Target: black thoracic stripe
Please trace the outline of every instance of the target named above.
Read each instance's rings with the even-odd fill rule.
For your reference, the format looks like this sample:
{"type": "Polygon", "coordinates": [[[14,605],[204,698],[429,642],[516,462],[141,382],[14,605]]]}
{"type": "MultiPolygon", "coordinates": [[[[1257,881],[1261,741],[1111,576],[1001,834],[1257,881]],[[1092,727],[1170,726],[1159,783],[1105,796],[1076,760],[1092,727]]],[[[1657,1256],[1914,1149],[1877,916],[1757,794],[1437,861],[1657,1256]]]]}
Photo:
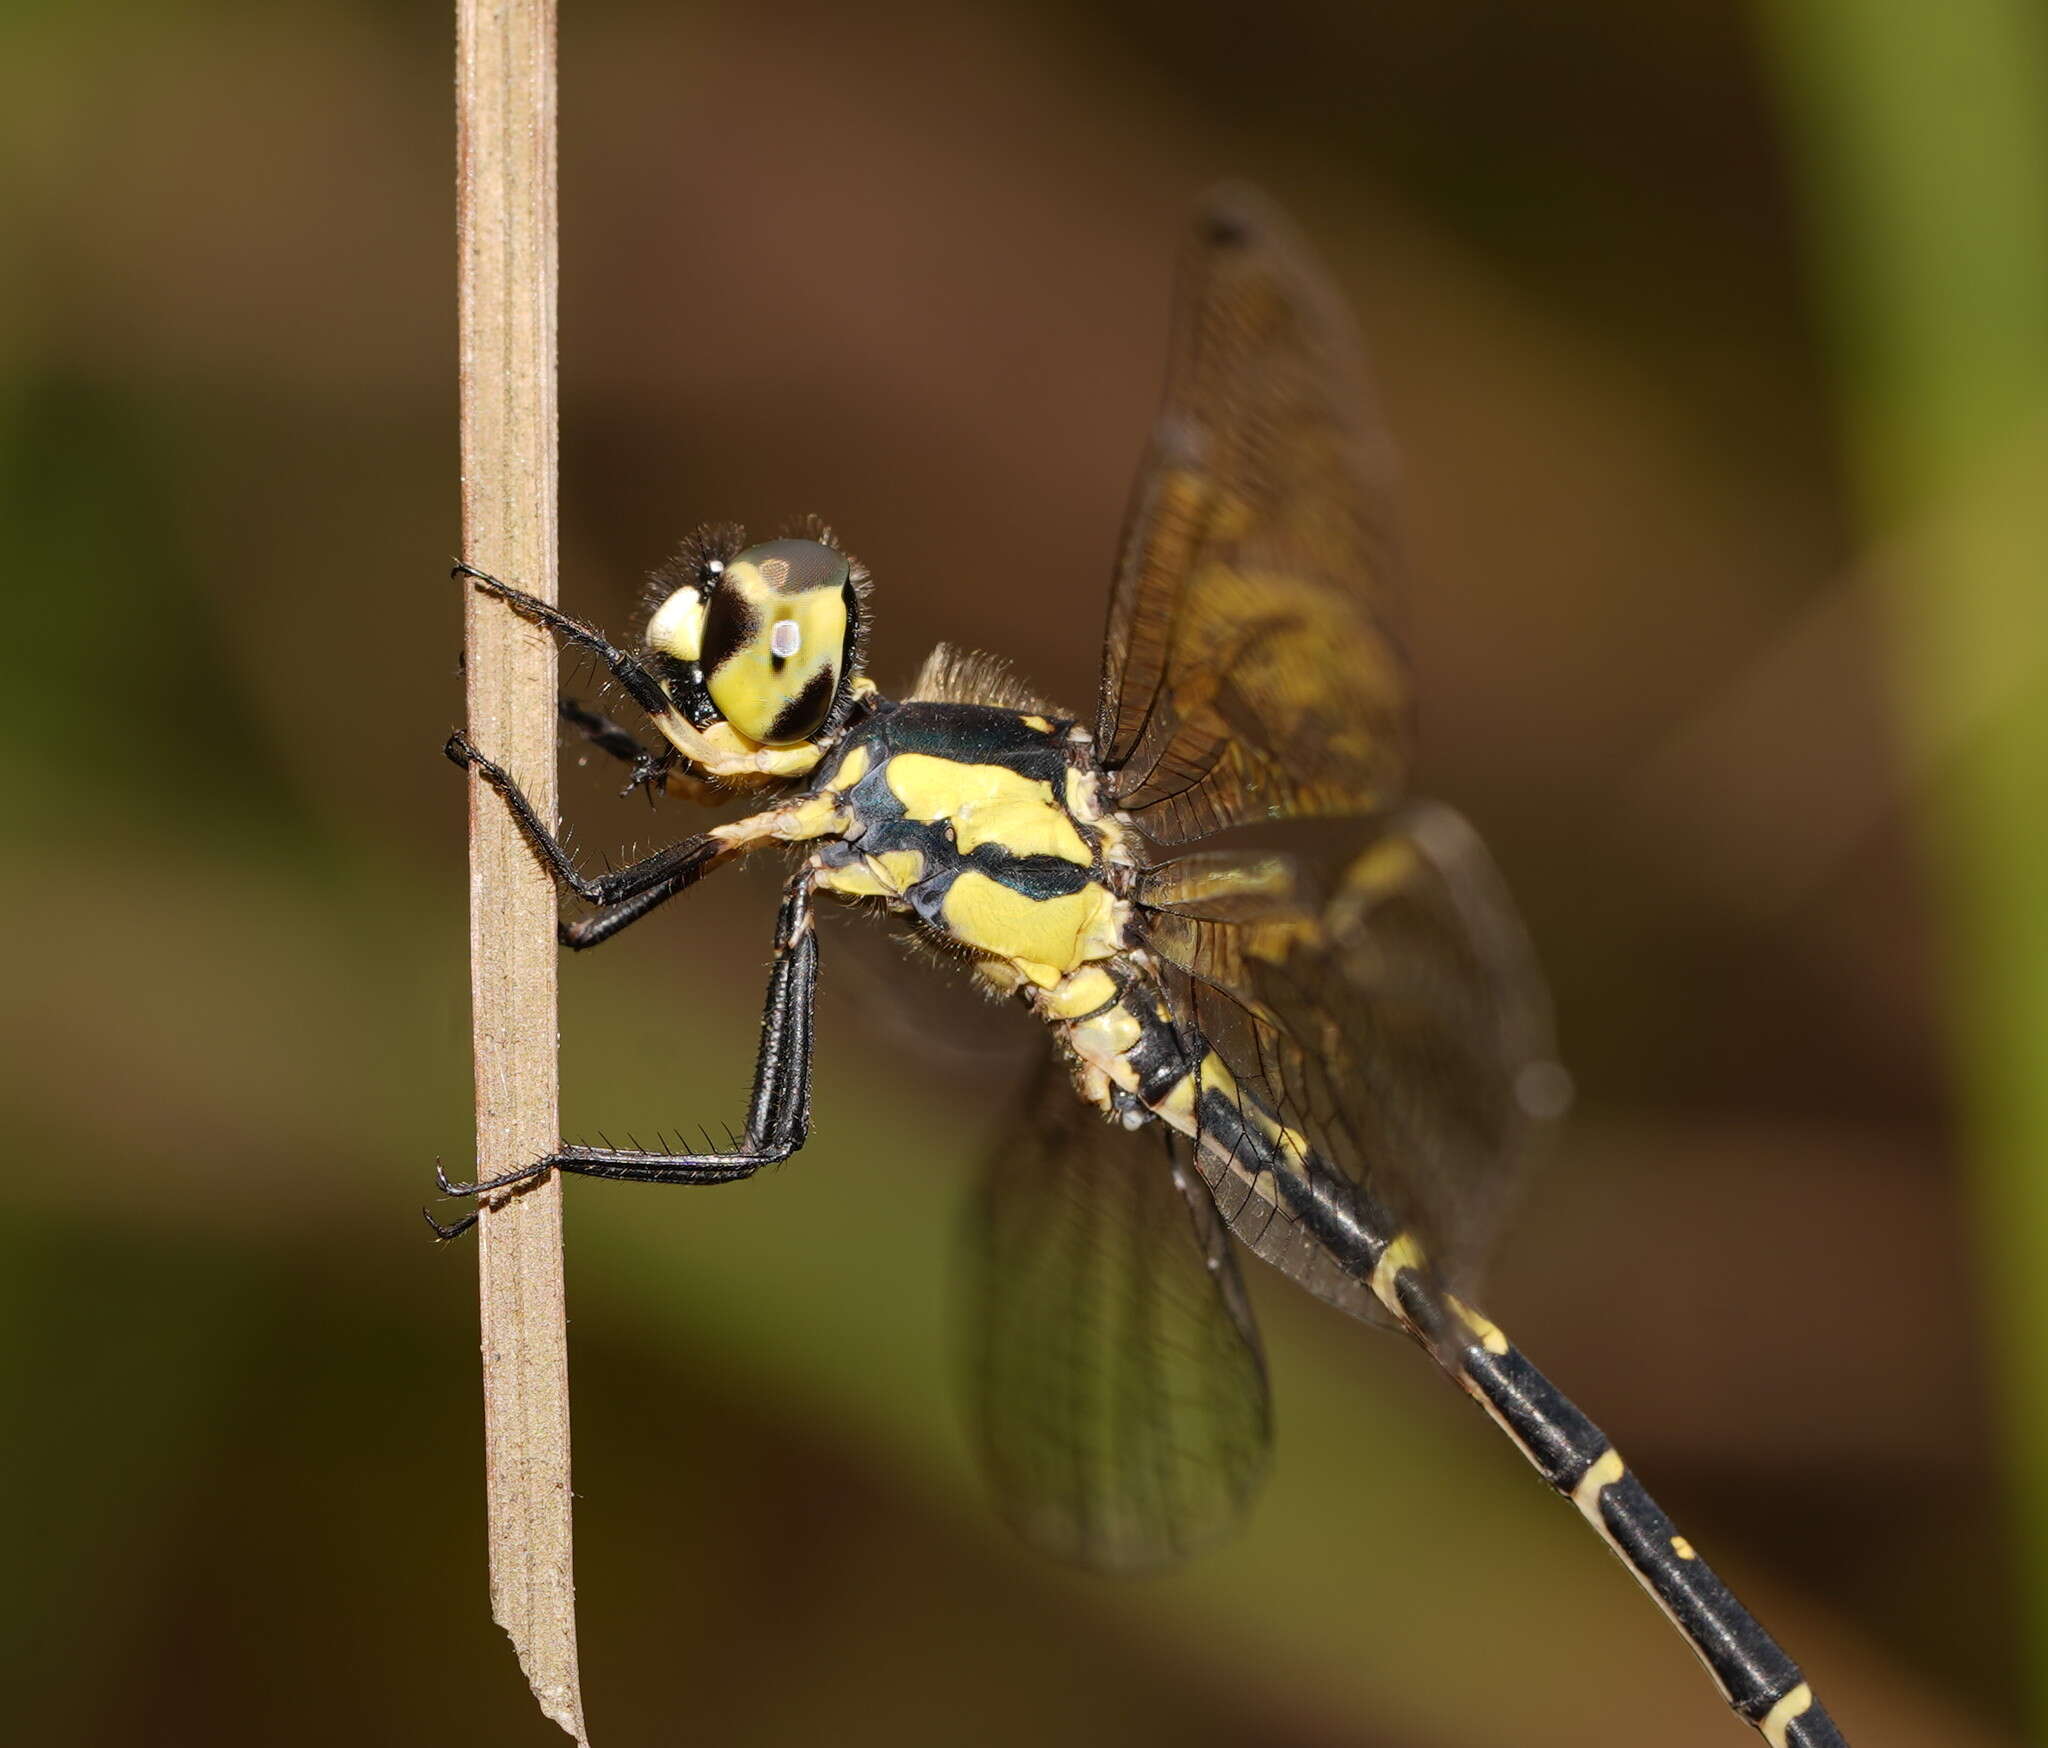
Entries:
{"type": "MultiPolygon", "coordinates": [[[[1487,1405],[1549,1485],[1568,1498],[1601,1482],[1590,1503],[1615,1550],[1676,1623],[1740,1717],[1788,1748],[1847,1748],[1838,1728],[1816,1700],[1790,1718],[1771,1714],[1789,1695],[1805,1695],[1805,1681],[1796,1665],[1674,1528],[1669,1518],[1619,1460],[1602,1431],[1515,1348],[1491,1352],[1435,1284],[1425,1266],[1401,1268],[1392,1284],[1406,1328],[1458,1382],[1487,1405]]],[[[1284,1212],[1299,1222],[1349,1275],[1370,1283],[1400,1231],[1372,1196],[1313,1155],[1298,1166],[1247,1113],[1257,1108],[1250,1092],[1204,1088],[1197,1110],[1205,1140],[1253,1176],[1271,1170],[1284,1212]]],[[[1140,1094],[1155,1105],[1180,1079],[1162,1067],[1140,1094]]],[[[1197,1039],[1183,1061],[1191,1068],[1204,1049],[1197,1039]]]]}
{"type": "Polygon", "coordinates": [[[1091,881],[1091,868],[1062,857],[1046,854],[1017,855],[998,843],[990,842],[977,845],[964,860],[964,865],[977,869],[999,883],[1033,899],[1048,899],[1077,893],[1091,881]]]}
{"type": "Polygon", "coordinates": [[[1066,724],[1055,721],[1049,731],[1031,728],[1016,712],[977,705],[936,702],[914,702],[900,705],[880,720],[880,733],[890,751],[922,753],[964,764],[993,763],[1033,780],[1051,783],[1056,796],[1062,793],[1068,762],[1062,738],[1066,724]]]}

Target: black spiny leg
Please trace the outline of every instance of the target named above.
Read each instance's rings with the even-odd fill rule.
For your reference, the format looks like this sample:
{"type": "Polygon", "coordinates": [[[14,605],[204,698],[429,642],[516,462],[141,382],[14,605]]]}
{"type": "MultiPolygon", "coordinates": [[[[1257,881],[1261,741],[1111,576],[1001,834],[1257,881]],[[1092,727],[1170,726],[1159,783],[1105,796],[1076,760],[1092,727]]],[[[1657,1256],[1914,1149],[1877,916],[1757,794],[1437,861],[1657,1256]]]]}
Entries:
{"type": "Polygon", "coordinates": [[[446,742],[446,755],[459,767],[472,770],[504,799],[521,831],[562,887],[589,903],[603,908],[598,916],[562,926],[561,939],[576,949],[594,945],[691,885],[737,848],[730,840],[706,833],[687,839],[595,880],[582,875],[571,857],[504,769],[477,752],[459,730],[446,742]]]}
{"type": "MultiPolygon", "coordinates": [[[[471,1184],[454,1184],[436,1169],[443,1194],[468,1197],[509,1188],[553,1170],[626,1181],[675,1184],[709,1184],[735,1181],[792,1156],[807,1140],[810,1119],[813,1010],[817,967],[817,942],[810,915],[811,874],[800,870],[788,886],[779,916],[773,962],[746,1131],[739,1145],[730,1151],[689,1154],[575,1145],[513,1172],[471,1184]]],[[[474,1220],[443,1227],[430,1219],[441,1236],[455,1236],[474,1220]]]]}
{"type": "Polygon", "coordinates": [[[631,776],[622,795],[644,788],[651,804],[657,793],[665,788],[676,756],[673,748],[651,752],[628,730],[604,715],[590,710],[573,697],[563,696],[558,701],[559,719],[576,729],[592,747],[631,767],[631,776]]]}
{"type": "Polygon", "coordinates": [[[614,647],[599,631],[553,606],[465,563],[457,563],[450,575],[469,578],[479,590],[505,601],[520,614],[595,656],[649,716],[660,717],[673,711],[673,703],[660,684],[635,657],[614,647]]]}

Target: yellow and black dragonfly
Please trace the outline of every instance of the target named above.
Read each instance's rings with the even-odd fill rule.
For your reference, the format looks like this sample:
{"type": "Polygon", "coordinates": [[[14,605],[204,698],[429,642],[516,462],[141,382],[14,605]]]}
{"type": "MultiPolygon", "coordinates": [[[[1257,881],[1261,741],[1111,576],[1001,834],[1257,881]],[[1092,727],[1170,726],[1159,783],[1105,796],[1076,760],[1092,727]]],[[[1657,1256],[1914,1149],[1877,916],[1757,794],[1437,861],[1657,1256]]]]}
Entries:
{"type": "Polygon", "coordinates": [[[1287,223],[1251,192],[1229,189],[1207,203],[1186,251],[1166,400],[1141,474],[1111,595],[1099,698],[1085,719],[1029,695],[998,662],[939,649],[903,700],[885,698],[863,671],[869,579],[819,523],[755,545],[734,527],[701,530],[656,577],[639,646],[629,653],[553,607],[464,565],[457,574],[596,658],[660,737],[660,750],[569,700],[563,714],[651,791],[753,801],[752,812],[606,875],[586,878],[507,773],[458,734],[448,753],[498,792],[564,890],[593,907],[560,925],[568,947],[594,947],[723,864],[769,846],[791,850],[746,1132],[731,1149],[694,1154],[578,1145],[452,1195],[488,1195],[550,1170],[669,1185],[732,1182],[795,1153],[808,1135],[818,893],[884,908],[1044,1021],[1052,1043],[1028,1121],[995,1158],[978,1206],[978,1406],[988,1467],[1003,1510],[1031,1541],[1097,1567],[1136,1569],[1182,1556],[1239,1519],[1263,1471],[1269,1438],[1268,1384],[1232,1237],[1342,1311],[1410,1334],[1609,1543],[1690,1642],[1735,1710],[1777,1748],[1822,1748],[1843,1740],[1793,1663],[1697,1555],[1599,1431],[1461,1294],[1531,1135],[1566,1102],[1541,980],[1503,885],[1473,831],[1445,807],[1405,799],[1410,691],[1384,608],[1396,554],[1386,514],[1385,461],[1344,308],[1287,223]],[[1237,828],[1301,819],[1354,821],[1347,857],[1184,845],[1237,828]]]}

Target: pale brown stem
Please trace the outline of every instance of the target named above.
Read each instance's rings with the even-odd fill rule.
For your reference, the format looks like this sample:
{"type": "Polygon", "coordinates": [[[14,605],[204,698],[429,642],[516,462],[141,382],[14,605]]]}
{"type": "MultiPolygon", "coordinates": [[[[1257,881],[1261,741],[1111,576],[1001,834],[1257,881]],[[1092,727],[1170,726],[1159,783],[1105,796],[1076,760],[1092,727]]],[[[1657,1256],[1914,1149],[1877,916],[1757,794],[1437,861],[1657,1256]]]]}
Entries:
{"type": "MultiPolygon", "coordinates": [[[[463,557],[548,601],[556,597],[556,84],[554,0],[457,0],[459,328],[463,557]]],[[[559,1178],[552,1175],[484,1209],[480,1225],[481,1318],[492,1605],[543,1711],[580,1742],[584,1741],[573,1607],[569,1414],[559,1178]]],[[[558,1143],[555,892],[496,797],[474,779],[470,791],[471,943],[478,1175],[487,1178],[553,1151],[558,1143]]],[[[513,773],[544,818],[556,809],[553,645],[543,633],[464,585],[469,736],[513,773]]]]}

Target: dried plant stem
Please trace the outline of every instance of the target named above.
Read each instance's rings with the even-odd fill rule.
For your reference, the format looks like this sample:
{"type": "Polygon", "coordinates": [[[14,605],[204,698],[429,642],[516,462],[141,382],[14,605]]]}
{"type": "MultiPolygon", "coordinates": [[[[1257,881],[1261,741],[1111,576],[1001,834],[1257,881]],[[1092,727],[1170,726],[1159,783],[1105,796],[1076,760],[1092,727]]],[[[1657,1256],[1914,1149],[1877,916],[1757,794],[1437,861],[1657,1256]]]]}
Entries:
{"type": "MultiPolygon", "coordinates": [[[[457,0],[458,208],[463,555],[550,601],[556,597],[556,19],[552,0],[457,0]]],[[[551,1177],[484,1210],[479,1234],[491,1600],[543,1712],[583,1742],[573,1603],[569,1414],[559,1180],[551,1177]]],[[[555,893],[500,803],[472,779],[470,821],[472,988],[479,1176],[493,1176],[552,1150],[558,1142],[555,893]]],[[[555,811],[555,656],[549,639],[499,604],[466,590],[468,717],[471,738],[512,771],[545,817],[555,811]]]]}

